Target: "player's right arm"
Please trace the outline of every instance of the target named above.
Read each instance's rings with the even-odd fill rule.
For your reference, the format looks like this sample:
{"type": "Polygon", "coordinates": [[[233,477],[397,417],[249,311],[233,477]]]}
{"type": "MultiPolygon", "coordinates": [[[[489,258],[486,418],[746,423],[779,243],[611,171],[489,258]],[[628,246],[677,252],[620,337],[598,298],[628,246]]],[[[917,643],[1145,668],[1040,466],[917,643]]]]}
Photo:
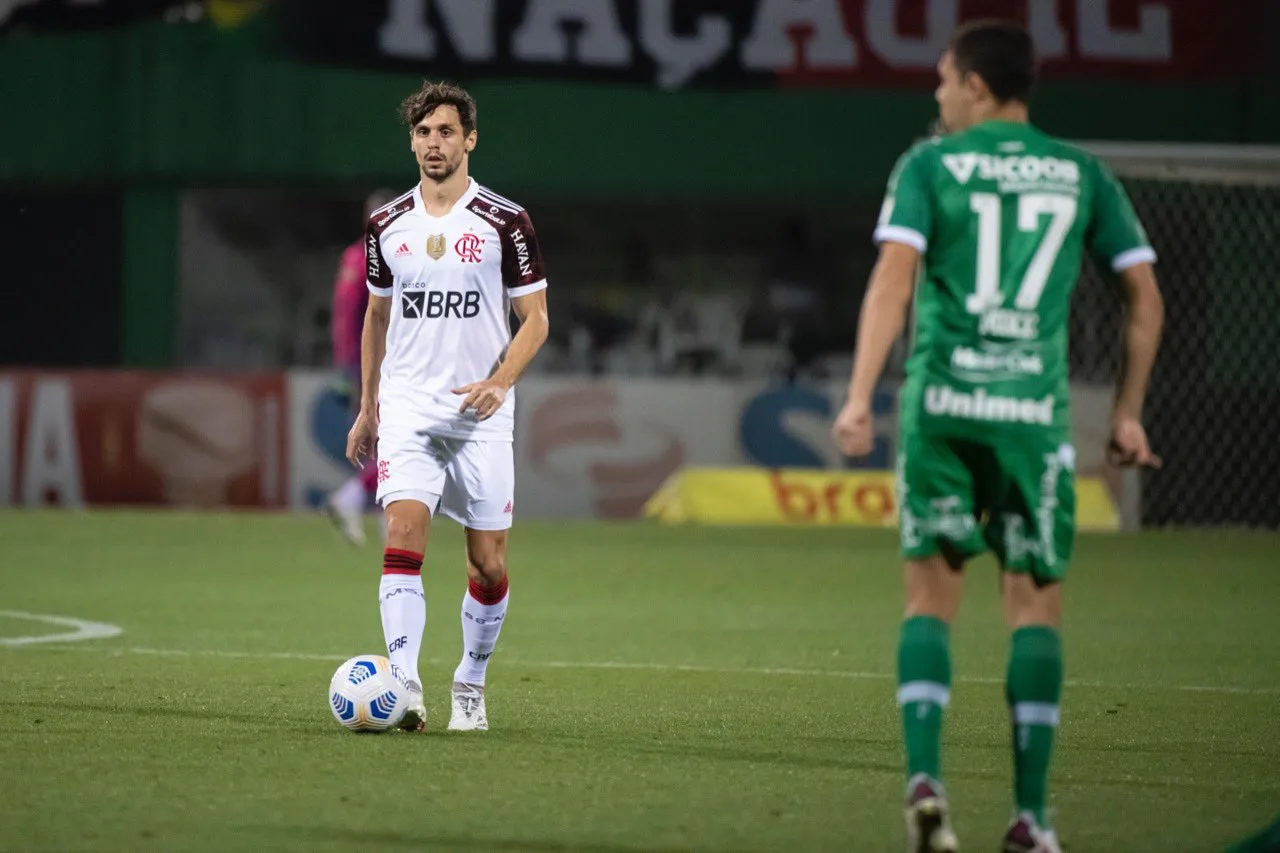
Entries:
{"type": "Polygon", "coordinates": [[[360,412],[376,413],[381,368],[385,353],[385,345],[390,318],[391,298],[371,294],[367,305],[361,339],[361,379],[362,385],[360,412]]]}
{"type": "Polygon", "coordinates": [[[871,398],[893,345],[905,327],[907,308],[913,296],[918,266],[927,247],[932,223],[929,167],[925,146],[917,146],[902,157],[893,172],[875,236],[881,248],[860,313],[854,364],[847,400],[833,427],[833,437],[845,456],[858,457],[870,453],[873,446],[871,398]]]}
{"type": "Polygon", "coordinates": [[[361,398],[360,409],[348,436],[346,456],[353,465],[361,466],[361,458],[372,457],[377,434],[377,406],[381,367],[385,354],[387,330],[389,325],[394,278],[382,252],[380,234],[376,232],[372,219],[366,232],[367,287],[370,293],[361,336],[361,398]]]}
{"type": "Polygon", "coordinates": [[[346,456],[353,465],[362,467],[361,459],[372,457],[377,435],[377,402],[381,367],[385,354],[385,343],[390,317],[391,298],[371,293],[366,311],[361,338],[361,396],[360,409],[349,433],[346,456]]]}
{"type": "Polygon", "coordinates": [[[1162,462],[1151,450],[1142,420],[1143,404],[1162,333],[1164,308],[1153,266],[1156,256],[1123,188],[1105,165],[1097,162],[1093,214],[1089,238],[1092,251],[1120,277],[1126,309],[1123,337],[1123,360],[1113,408],[1108,453],[1114,464],[1159,468],[1162,462]]]}

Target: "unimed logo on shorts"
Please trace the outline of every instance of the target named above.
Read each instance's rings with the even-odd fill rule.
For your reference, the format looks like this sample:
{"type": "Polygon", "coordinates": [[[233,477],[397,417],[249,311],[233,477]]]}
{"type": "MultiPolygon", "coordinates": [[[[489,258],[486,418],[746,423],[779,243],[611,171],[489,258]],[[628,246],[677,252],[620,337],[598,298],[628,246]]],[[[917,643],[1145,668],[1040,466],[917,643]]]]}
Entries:
{"type": "Polygon", "coordinates": [[[1040,400],[1007,397],[987,394],[985,390],[979,388],[970,393],[956,390],[945,386],[928,386],[925,390],[924,408],[930,415],[943,415],[977,421],[1020,423],[1047,426],[1053,423],[1055,399],[1052,394],[1040,400]]]}

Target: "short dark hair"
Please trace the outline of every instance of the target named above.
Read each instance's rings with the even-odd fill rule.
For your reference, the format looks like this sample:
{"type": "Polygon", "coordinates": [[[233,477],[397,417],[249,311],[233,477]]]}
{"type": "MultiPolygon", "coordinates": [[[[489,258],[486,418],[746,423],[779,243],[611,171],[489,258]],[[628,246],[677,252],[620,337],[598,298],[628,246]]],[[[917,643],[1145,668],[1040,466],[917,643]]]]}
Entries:
{"type": "Polygon", "coordinates": [[[438,82],[424,81],[420,90],[407,98],[400,104],[400,117],[411,128],[415,127],[427,116],[433,113],[438,106],[450,105],[456,108],[464,134],[470,134],[476,127],[477,106],[472,96],[464,89],[452,83],[445,81],[438,82]]]}
{"type": "Polygon", "coordinates": [[[951,38],[949,48],[957,71],[961,74],[974,73],[981,77],[996,99],[1001,102],[1018,101],[1025,103],[1029,101],[1036,82],[1037,73],[1034,43],[1028,31],[1018,23],[1002,20],[980,20],[962,25],[951,38]]]}

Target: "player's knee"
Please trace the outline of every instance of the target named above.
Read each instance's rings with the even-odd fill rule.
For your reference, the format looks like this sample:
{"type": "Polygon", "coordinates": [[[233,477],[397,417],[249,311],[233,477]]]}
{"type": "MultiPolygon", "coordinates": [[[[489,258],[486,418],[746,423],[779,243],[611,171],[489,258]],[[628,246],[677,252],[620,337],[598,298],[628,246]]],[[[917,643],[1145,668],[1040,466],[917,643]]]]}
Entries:
{"type": "Polygon", "coordinates": [[[482,586],[495,586],[501,583],[507,576],[505,554],[496,549],[471,554],[468,560],[468,573],[470,579],[482,586]]]}
{"type": "Polygon", "coordinates": [[[1013,630],[1034,625],[1059,626],[1061,622],[1061,583],[1037,584],[1030,575],[1006,573],[1002,581],[1005,618],[1008,625],[1013,630]]]}
{"type": "Polygon", "coordinates": [[[425,507],[419,512],[412,507],[401,506],[403,502],[395,502],[386,510],[386,534],[388,547],[407,549],[420,552],[424,550],[426,518],[424,517],[425,507]]]}
{"type": "Polygon", "coordinates": [[[942,555],[925,559],[907,561],[905,572],[906,602],[906,617],[933,616],[949,623],[956,618],[963,590],[963,573],[942,555]]]}

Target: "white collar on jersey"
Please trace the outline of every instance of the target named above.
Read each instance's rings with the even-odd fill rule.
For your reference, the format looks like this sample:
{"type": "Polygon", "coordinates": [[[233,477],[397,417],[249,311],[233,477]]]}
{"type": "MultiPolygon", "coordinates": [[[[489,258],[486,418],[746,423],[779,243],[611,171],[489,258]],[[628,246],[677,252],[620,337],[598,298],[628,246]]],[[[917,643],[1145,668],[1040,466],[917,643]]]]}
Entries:
{"type": "Polygon", "coordinates": [[[414,190],[415,196],[415,207],[421,215],[430,220],[439,221],[449,218],[459,211],[464,209],[474,199],[480,188],[479,184],[474,178],[469,176],[467,189],[454,204],[448,213],[443,216],[434,216],[427,213],[425,201],[422,195],[422,181],[418,183],[414,190]]]}

